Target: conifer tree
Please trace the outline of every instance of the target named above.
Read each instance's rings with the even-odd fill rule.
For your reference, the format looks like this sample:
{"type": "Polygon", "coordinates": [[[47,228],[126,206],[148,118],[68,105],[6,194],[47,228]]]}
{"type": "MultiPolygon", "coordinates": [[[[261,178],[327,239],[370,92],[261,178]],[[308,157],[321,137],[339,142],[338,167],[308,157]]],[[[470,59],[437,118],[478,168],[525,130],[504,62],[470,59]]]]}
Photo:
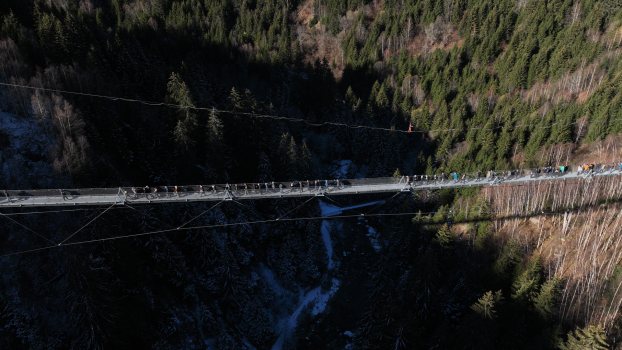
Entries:
{"type": "Polygon", "coordinates": [[[540,286],[541,272],[542,267],[541,266],[540,258],[536,258],[531,261],[527,267],[514,281],[512,285],[512,297],[513,299],[523,303],[530,302],[536,296],[540,286]]]}
{"type": "Polygon", "coordinates": [[[548,319],[552,318],[555,314],[558,306],[560,293],[560,287],[561,281],[557,278],[552,278],[542,284],[539,294],[535,297],[534,302],[534,307],[536,312],[544,319],[548,319]]]}
{"type": "Polygon", "coordinates": [[[186,146],[186,148],[194,143],[194,141],[191,136],[194,131],[197,124],[196,114],[195,114],[193,109],[188,107],[194,107],[194,103],[191,95],[190,90],[179,74],[173,72],[168,80],[167,89],[168,94],[167,99],[180,106],[176,111],[178,118],[174,132],[175,138],[177,142],[186,146]]]}
{"type": "Polygon", "coordinates": [[[441,227],[436,234],[434,240],[434,242],[440,246],[441,248],[446,249],[450,248],[453,241],[453,238],[447,223],[446,223],[441,226],[441,227]]]}
{"type": "Polygon", "coordinates": [[[498,303],[503,299],[501,291],[493,292],[491,291],[487,292],[475,303],[470,307],[472,310],[482,318],[492,320],[498,317],[496,309],[498,303]]]}
{"type": "Polygon", "coordinates": [[[559,344],[559,350],[605,350],[609,349],[604,329],[600,325],[596,326],[591,325],[584,328],[578,328],[573,332],[568,332],[568,339],[566,342],[559,344]]]}

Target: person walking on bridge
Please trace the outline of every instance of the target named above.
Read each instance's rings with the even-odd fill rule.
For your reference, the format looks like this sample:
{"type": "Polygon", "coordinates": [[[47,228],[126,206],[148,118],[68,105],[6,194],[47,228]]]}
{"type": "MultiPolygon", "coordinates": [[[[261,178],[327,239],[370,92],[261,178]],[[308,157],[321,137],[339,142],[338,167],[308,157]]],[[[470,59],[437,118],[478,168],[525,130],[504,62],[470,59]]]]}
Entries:
{"type": "Polygon", "coordinates": [[[7,190],[4,190],[5,197],[6,197],[9,203],[13,203],[12,202],[11,198],[10,198],[8,193],[7,190]]]}
{"type": "Polygon", "coordinates": [[[306,182],[307,192],[310,192],[310,182],[308,179],[306,182]]]}
{"type": "Polygon", "coordinates": [[[283,187],[282,183],[279,183],[279,188],[281,196],[283,192],[283,187]]]}
{"type": "Polygon", "coordinates": [[[60,191],[61,196],[63,200],[67,200],[67,198],[64,191],[63,190],[63,189],[58,190],[60,191]]]}
{"type": "Polygon", "coordinates": [[[149,186],[145,186],[144,189],[145,198],[148,198],[148,195],[150,191],[149,190],[149,186]]]}
{"type": "Polygon", "coordinates": [[[174,195],[177,197],[179,197],[178,188],[177,186],[174,186],[174,195]]]}
{"type": "Polygon", "coordinates": [[[157,187],[154,187],[154,196],[155,198],[159,198],[157,193],[158,189],[157,187]]]}
{"type": "Polygon", "coordinates": [[[212,185],[212,190],[214,195],[218,194],[217,193],[217,189],[216,191],[215,185],[212,185]]]}
{"type": "Polygon", "coordinates": [[[166,194],[166,198],[169,198],[169,191],[168,186],[164,186],[165,192],[166,194]]]}
{"type": "Polygon", "coordinates": [[[248,192],[247,185],[245,182],[244,187],[244,195],[248,195],[248,192]]]}
{"type": "Polygon", "coordinates": [[[135,187],[131,187],[133,188],[131,189],[133,193],[135,199],[139,198],[138,197],[137,194],[136,189],[135,187]]]}
{"type": "Polygon", "coordinates": [[[265,184],[265,189],[266,189],[265,193],[267,196],[268,192],[269,186],[267,182],[265,184]]]}
{"type": "Polygon", "coordinates": [[[202,185],[199,185],[199,195],[201,198],[204,194],[204,190],[202,185]]]}
{"type": "Polygon", "coordinates": [[[441,184],[443,184],[446,178],[446,176],[444,172],[442,172],[441,177],[441,184]]]}

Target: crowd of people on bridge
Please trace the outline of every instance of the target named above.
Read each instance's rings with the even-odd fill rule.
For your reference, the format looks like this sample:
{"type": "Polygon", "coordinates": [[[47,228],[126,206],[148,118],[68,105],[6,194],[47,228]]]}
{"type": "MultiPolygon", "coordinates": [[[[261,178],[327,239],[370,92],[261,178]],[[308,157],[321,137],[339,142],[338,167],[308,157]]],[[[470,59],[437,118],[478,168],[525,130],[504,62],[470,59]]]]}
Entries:
{"type": "MultiPolygon", "coordinates": [[[[334,179],[332,180],[318,180],[292,181],[287,183],[277,182],[249,183],[220,185],[176,186],[168,186],[119,188],[120,194],[125,200],[142,198],[149,199],[176,198],[196,194],[200,197],[225,195],[238,196],[244,196],[281,195],[323,193],[342,190],[353,185],[349,180],[334,179]]],[[[391,183],[402,183],[409,187],[436,185],[445,185],[477,182],[498,183],[504,181],[522,178],[526,176],[530,178],[551,178],[561,176],[570,172],[571,168],[566,165],[560,166],[549,166],[532,169],[517,169],[501,171],[490,170],[485,172],[479,170],[474,173],[461,173],[457,172],[421,175],[408,175],[381,183],[372,182],[367,185],[385,185],[391,183]]],[[[616,170],[622,173],[622,163],[601,163],[597,164],[582,164],[576,167],[577,175],[591,176],[601,173],[612,173],[616,170]]],[[[60,197],[65,201],[70,199],[65,190],[59,189],[60,197]]],[[[10,202],[16,198],[12,198],[8,192],[4,189],[4,196],[10,202]]]]}
{"type": "MultiPolygon", "coordinates": [[[[332,180],[315,180],[297,181],[286,183],[277,182],[249,183],[218,185],[203,185],[182,187],[172,186],[159,186],[152,189],[148,186],[141,188],[131,187],[131,195],[124,190],[125,199],[137,199],[142,197],[150,199],[177,197],[198,193],[199,197],[224,195],[228,193],[234,196],[251,196],[275,194],[313,193],[337,191],[346,188],[346,182],[351,188],[352,184],[346,180],[336,179],[332,180]]],[[[490,170],[486,172],[479,170],[474,173],[460,173],[456,172],[427,175],[408,175],[394,181],[413,187],[431,185],[445,185],[472,182],[480,182],[497,183],[503,181],[521,178],[525,176],[532,178],[543,178],[560,176],[572,170],[566,165],[560,166],[549,166],[532,169],[517,169],[501,171],[490,170]]],[[[585,164],[578,167],[578,174],[591,174],[617,168],[622,172],[622,163],[616,164],[585,164]]]]}
{"type": "Polygon", "coordinates": [[[221,195],[226,193],[236,196],[245,196],[275,194],[312,193],[327,192],[344,189],[346,185],[343,180],[337,179],[332,180],[314,180],[298,181],[286,183],[279,182],[249,183],[236,184],[187,186],[183,187],[173,186],[159,186],[151,188],[148,186],[141,188],[131,187],[130,192],[123,188],[123,194],[126,199],[137,199],[143,197],[149,199],[180,197],[185,195],[198,193],[199,197],[221,195]]]}

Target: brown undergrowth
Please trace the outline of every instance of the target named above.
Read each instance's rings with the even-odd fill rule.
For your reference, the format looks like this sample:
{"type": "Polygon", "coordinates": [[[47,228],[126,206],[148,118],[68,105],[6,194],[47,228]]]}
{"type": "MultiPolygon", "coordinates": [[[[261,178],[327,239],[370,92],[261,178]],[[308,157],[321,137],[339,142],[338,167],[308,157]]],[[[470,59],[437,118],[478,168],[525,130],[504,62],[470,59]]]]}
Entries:
{"type": "Polygon", "coordinates": [[[491,211],[497,213],[493,223],[500,241],[517,240],[528,258],[541,257],[548,278],[559,277],[562,281],[560,316],[563,321],[575,324],[602,324],[607,330],[611,328],[618,317],[622,299],[622,282],[618,277],[622,255],[622,176],[612,176],[578,181],[572,180],[528,184],[519,186],[509,185],[484,188],[483,195],[489,200],[491,211]]]}

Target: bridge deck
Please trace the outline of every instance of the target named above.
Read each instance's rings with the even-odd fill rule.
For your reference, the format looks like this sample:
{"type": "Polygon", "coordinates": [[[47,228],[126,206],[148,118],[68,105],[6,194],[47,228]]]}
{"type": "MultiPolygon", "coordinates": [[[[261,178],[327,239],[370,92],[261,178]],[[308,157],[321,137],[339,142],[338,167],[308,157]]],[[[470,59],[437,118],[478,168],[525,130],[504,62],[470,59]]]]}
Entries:
{"type": "MultiPolygon", "coordinates": [[[[61,196],[60,190],[10,190],[6,192],[8,199],[4,193],[0,193],[0,208],[5,207],[71,206],[86,205],[122,205],[126,202],[133,204],[166,203],[255,199],[297,198],[328,195],[345,195],[370,193],[405,192],[416,190],[454,188],[478,186],[489,186],[499,184],[535,183],[544,181],[575,180],[586,179],[586,175],[580,174],[573,172],[548,174],[545,178],[541,173],[536,176],[529,175],[513,176],[507,179],[498,178],[494,181],[487,181],[485,177],[478,179],[471,177],[464,181],[449,179],[442,181],[416,181],[409,184],[404,179],[384,178],[344,180],[342,188],[335,188],[334,184],[330,185],[327,191],[322,180],[322,186],[315,187],[312,182],[308,188],[304,182],[301,187],[296,183],[292,188],[291,183],[284,184],[282,194],[276,183],[275,189],[263,187],[259,190],[249,188],[247,195],[243,189],[227,191],[223,185],[217,185],[215,194],[210,186],[204,186],[205,193],[201,194],[198,185],[188,186],[178,186],[180,191],[176,194],[171,191],[167,193],[162,191],[163,187],[159,187],[158,194],[141,192],[134,195],[130,188],[78,189],[64,189],[65,199],[61,196]],[[127,196],[121,191],[127,191],[127,196]]],[[[622,175],[618,170],[589,175],[596,177],[622,175]]]]}

